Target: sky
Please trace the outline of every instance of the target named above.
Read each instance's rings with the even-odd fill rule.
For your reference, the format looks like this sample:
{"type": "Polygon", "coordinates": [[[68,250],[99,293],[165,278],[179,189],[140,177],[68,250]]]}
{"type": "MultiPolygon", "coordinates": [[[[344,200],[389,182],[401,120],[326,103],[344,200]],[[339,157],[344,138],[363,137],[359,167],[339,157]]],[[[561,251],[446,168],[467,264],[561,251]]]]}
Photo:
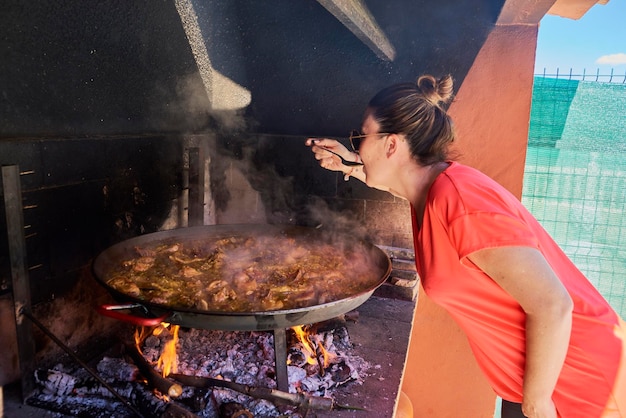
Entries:
{"type": "Polygon", "coordinates": [[[606,5],[596,4],[581,18],[577,20],[548,15],[541,20],[539,27],[535,66],[535,74],[543,74],[555,74],[558,68],[559,74],[569,73],[571,68],[572,74],[595,74],[599,71],[600,75],[611,73],[611,69],[617,74],[626,75],[626,0],[610,0],[606,5]]]}

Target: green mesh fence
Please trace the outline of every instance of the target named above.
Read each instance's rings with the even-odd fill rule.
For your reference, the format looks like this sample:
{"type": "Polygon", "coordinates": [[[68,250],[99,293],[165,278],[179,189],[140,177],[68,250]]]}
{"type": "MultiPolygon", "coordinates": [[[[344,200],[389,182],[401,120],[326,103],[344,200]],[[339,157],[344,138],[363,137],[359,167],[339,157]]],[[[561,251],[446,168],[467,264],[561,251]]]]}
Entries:
{"type": "Polygon", "coordinates": [[[624,211],[626,204],[626,84],[596,82],[535,77],[529,132],[529,144],[526,163],[522,201],[617,311],[626,319],[626,217],[624,211]]]}

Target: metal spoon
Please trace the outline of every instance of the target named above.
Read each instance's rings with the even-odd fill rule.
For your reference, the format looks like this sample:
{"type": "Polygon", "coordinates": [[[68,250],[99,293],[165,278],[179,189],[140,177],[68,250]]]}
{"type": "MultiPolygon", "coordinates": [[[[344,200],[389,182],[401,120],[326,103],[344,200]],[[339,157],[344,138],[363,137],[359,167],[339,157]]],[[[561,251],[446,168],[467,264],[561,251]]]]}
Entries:
{"type": "MultiPolygon", "coordinates": [[[[341,159],[342,164],[348,166],[360,166],[364,165],[364,164],[360,162],[356,162],[345,160],[342,156],[335,152],[327,148],[319,146],[321,148],[328,152],[337,156],[341,159]]],[[[312,142],[317,143],[316,139],[312,142]]]]}

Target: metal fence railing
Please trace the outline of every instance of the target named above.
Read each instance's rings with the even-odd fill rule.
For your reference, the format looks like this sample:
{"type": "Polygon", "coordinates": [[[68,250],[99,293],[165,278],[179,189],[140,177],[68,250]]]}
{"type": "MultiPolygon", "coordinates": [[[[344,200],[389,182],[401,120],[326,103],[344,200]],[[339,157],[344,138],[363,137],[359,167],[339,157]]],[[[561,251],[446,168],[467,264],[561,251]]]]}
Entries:
{"type": "Polygon", "coordinates": [[[522,201],[537,218],[575,263],[622,316],[626,317],[626,186],[626,88],[626,83],[592,81],[588,78],[576,80],[569,73],[558,77],[535,76],[522,201]]]}
{"type": "Polygon", "coordinates": [[[626,84],[626,69],[623,73],[617,72],[612,68],[608,74],[601,74],[600,69],[596,69],[596,73],[589,72],[585,69],[582,70],[582,73],[578,72],[574,72],[574,70],[570,68],[568,72],[561,72],[558,67],[554,73],[547,73],[545,67],[542,73],[536,74],[534,75],[537,77],[560,79],[600,82],[617,83],[626,84]]]}

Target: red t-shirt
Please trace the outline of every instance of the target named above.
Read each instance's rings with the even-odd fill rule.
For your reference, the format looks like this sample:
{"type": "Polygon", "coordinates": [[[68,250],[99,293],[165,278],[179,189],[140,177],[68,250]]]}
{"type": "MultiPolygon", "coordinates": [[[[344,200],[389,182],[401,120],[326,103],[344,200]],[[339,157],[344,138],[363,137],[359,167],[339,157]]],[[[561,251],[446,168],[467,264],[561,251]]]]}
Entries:
{"type": "Polygon", "coordinates": [[[498,395],[511,402],[521,402],[525,357],[525,314],[518,302],[489,277],[470,262],[466,257],[479,249],[506,246],[529,246],[541,251],[566,288],[574,302],[573,321],[569,350],[553,396],[559,415],[568,418],[586,418],[599,417],[606,403],[616,375],[621,351],[621,342],[613,333],[619,317],[596,289],[574,265],[518,199],[499,184],[477,170],[457,163],[452,164],[436,178],[429,191],[424,215],[422,228],[418,229],[413,209],[413,227],[417,267],[426,294],[449,312],[465,332],[478,363],[498,395]]]}

